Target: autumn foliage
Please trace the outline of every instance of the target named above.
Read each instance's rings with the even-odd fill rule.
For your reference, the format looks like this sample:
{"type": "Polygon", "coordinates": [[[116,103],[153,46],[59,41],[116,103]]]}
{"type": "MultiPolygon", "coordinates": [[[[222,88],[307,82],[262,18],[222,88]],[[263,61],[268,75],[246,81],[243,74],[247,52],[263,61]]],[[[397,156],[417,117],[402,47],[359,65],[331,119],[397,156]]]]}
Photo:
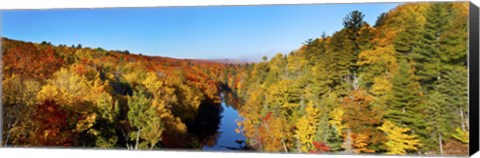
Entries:
{"type": "Polygon", "coordinates": [[[124,148],[132,150],[149,150],[163,148],[198,148],[215,145],[222,111],[220,93],[227,92],[228,103],[238,110],[241,117],[237,123],[236,132],[246,137],[246,148],[266,152],[373,154],[412,155],[467,155],[469,141],[467,71],[467,33],[468,2],[438,2],[432,3],[411,3],[403,4],[379,16],[375,24],[370,24],[363,20],[365,15],[358,11],[351,11],[343,20],[343,28],[329,35],[324,34],[314,39],[307,39],[301,47],[288,53],[280,53],[271,57],[263,57],[263,61],[254,63],[231,63],[209,60],[183,59],[135,54],[128,51],[108,50],[78,46],[52,45],[48,43],[32,43],[2,38],[2,104],[4,108],[3,137],[2,144],[9,146],[63,146],[105,148],[124,148]]]}
{"type": "Polygon", "coordinates": [[[69,126],[67,120],[67,113],[57,104],[56,104],[54,100],[46,100],[41,104],[36,105],[36,111],[32,119],[38,127],[32,132],[32,136],[29,140],[32,146],[71,146],[74,140],[75,134],[68,128],[69,126]]]}
{"type": "MultiPolygon", "coordinates": [[[[246,65],[240,76],[237,93],[245,101],[239,110],[244,120],[238,123],[241,127],[241,131],[248,139],[251,146],[262,151],[289,152],[320,152],[368,154],[384,153],[398,155],[418,154],[423,155],[448,155],[452,153],[452,144],[461,142],[465,145],[468,140],[467,108],[467,63],[467,22],[468,4],[458,2],[440,3],[411,3],[403,4],[379,16],[374,26],[363,20],[364,14],[358,11],[351,11],[343,20],[343,28],[330,35],[324,34],[317,38],[306,40],[300,48],[289,53],[280,53],[271,57],[264,57],[262,62],[246,65]],[[281,122],[275,129],[271,127],[274,122],[281,122]]],[[[455,149],[455,154],[459,155],[460,149],[455,149]]],[[[463,149],[463,155],[467,154],[463,149]]]]}
{"type": "MultiPolygon", "coordinates": [[[[124,51],[108,51],[101,48],[93,48],[77,46],[70,47],[63,45],[54,46],[46,42],[39,44],[25,42],[2,38],[3,68],[3,92],[2,100],[7,117],[3,123],[5,127],[3,132],[6,136],[2,144],[18,146],[80,146],[104,148],[124,147],[128,149],[151,149],[163,147],[182,148],[201,148],[201,140],[210,135],[196,135],[189,130],[195,128],[200,105],[218,108],[220,101],[219,93],[221,85],[233,86],[237,85],[233,72],[239,71],[240,65],[229,64],[218,61],[183,59],[176,59],[164,57],[154,57],[131,54],[124,51]]],[[[218,110],[210,115],[220,115],[218,110]]]]}

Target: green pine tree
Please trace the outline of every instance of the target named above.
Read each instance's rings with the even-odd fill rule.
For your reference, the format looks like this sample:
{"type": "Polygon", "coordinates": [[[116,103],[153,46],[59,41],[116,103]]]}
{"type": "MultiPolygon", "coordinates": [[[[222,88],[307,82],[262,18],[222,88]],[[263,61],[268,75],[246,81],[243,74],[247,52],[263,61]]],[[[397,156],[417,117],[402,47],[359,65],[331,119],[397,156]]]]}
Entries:
{"type": "Polygon", "coordinates": [[[427,96],[427,104],[426,115],[425,119],[427,123],[427,131],[429,134],[430,139],[429,142],[435,142],[433,143],[428,143],[429,147],[436,149],[440,155],[443,155],[443,144],[448,137],[455,131],[451,123],[453,119],[452,113],[453,107],[447,105],[446,99],[448,96],[437,91],[433,91],[432,93],[427,96]],[[434,145],[437,144],[437,147],[434,145]]]}
{"type": "Polygon", "coordinates": [[[366,23],[363,19],[365,15],[361,12],[356,10],[351,12],[345,17],[343,21],[344,29],[346,33],[346,37],[349,42],[353,44],[353,46],[351,50],[349,59],[351,63],[349,65],[349,69],[352,73],[357,71],[356,60],[357,62],[357,57],[361,50],[361,40],[365,40],[360,37],[364,27],[366,23]]]}
{"type": "Polygon", "coordinates": [[[468,87],[466,86],[468,81],[467,74],[467,69],[464,67],[455,67],[447,71],[442,75],[436,88],[436,91],[442,95],[444,101],[442,107],[446,108],[450,110],[450,114],[453,119],[449,120],[450,126],[454,126],[466,131],[468,130],[467,124],[468,104],[468,87]]]}
{"type": "Polygon", "coordinates": [[[441,61],[440,38],[444,32],[444,29],[449,19],[447,18],[448,14],[446,5],[448,3],[433,3],[430,7],[426,14],[426,23],[419,41],[416,45],[411,56],[415,63],[416,72],[417,76],[421,79],[422,86],[428,90],[433,89],[432,84],[435,81],[440,77],[440,72],[442,65],[441,61]]]}
{"type": "Polygon", "coordinates": [[[412,13],[407,17],[406,21],[406,25],[404,30],[399,32],[394,40],[394,42],[395,50],[399,53],[403,55],[408,55],[412,53],[417,41],[418,41],[421,34],[422,29],[421,31],[422,26],[420,26],[417,22],[417,18],[418,14],[412,13]]]}
{"type": "Polygon", "coordinates": [[[416,82],[415,77],[411,71],[409,64],[405,60],[401,60],[399,64],[399,70],[397,74],[393,77],[392,82],[392,90],[389,98],[386,103],[387,103],[387,109],[386,113],[385,118],[390,120],[399,125],[410,128],[414,133],[418,134],[421,138],[425,139],[426,137],[424,117],[422,113],[424,108],[421,103],[421,99],[419,87],[419,84],[416,82]]]}

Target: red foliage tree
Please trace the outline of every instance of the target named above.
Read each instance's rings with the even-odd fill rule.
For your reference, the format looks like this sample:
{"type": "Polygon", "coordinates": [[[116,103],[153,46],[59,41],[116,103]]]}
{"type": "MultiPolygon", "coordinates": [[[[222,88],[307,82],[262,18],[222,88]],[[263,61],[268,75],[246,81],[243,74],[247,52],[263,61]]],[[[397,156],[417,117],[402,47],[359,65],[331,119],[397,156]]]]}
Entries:
{"type": "Polygon", "coordinates": [[[63,64],[63,60],[57,57],[56,53],[51,46],[40,46],[45,48],[36,47],[33,43],[25,43],[6,39],[2,41],[6,43],[2,44],[3,48],[2,53],[4,54],[3,58],[4,66],[4,72],[7,76],[14,73],[23,77],[30,78],[43,79],[47,78],[52,74],[58,70],[63,64]]]}
{"type": "Polygon", "coordinates": [[[46,100],[41,104],[36,105],[36,112],[33,116],[33,120],[36,126],[36,130],[34,130],[33,134],[30,138],[31,145],[36,146],[71,146],[73,142],[72,136],[73,138],[74,134],[68,129],[67,114],[64,110],[61,109],[59,105],[56,104],[54,100],[46,100]]]}
{"type": "Polygon", "coordinates": [[[313,150],[309,152],[311,153],[321,153],[330,151],[330,149],[325,143],[317,141],[314,141],[313,144],[316,149],[317,150],[313,150]]]}

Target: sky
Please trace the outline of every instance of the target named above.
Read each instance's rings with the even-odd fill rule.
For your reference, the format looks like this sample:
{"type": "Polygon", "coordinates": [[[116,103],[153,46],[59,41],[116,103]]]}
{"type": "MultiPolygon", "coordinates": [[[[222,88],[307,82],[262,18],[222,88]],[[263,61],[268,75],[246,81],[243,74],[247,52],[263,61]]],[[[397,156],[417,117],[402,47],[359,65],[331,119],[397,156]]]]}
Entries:
{"type": "Polygon", "coordinates": [[[80,44],[85,47],[95,48],[100,47],[109,50],[128,50],[132,53],[156,56],[164,56],[178,58],[203,59],[225,59],[260,60],[263,55],[272,56],[277,53],[286,53],[299,48],[308,38],[318,38],[324,31],[328,36],[343,28],[342,22],[344,17],[351,11],[358,10],[365,14],[364,20],[373,26],[377,18],[381,13],[386,12],[396,7],[400,3],[363,3],[361,4],[326,4],[304,5],[272,5],[238,6],[176,7],[130,8],[63,9],[35,10],[7,10],[1,11],[1,26],[0,35],[11,39],[34,42],[48,41],[55,45],[63,44],[70,45],[80,44]]]}

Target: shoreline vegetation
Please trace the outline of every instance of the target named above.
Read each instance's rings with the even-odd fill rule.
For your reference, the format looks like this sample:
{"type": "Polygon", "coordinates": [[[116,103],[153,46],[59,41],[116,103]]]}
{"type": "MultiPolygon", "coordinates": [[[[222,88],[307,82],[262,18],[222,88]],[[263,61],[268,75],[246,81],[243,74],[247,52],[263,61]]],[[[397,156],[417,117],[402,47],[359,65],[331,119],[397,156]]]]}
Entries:
{"type": "Polygon", "coordinates": [[[216,144],[222,111],[220,93],[228,96],[227,104],[234,107],[242,118],[238,123],[236,131],[246,137],[245,148],[260,152],[267,152],[421,155],[468,155],[469,122],[467,80],[468,3],[463,2],[435,3],[405,3],[379,16],[375,24],[369,24],[363,21],[364,14],[354,10],[343,18],[344,28],[328,36],[324,34],[318,38],[306,40],[302,47],[287,54],[281,54],[253,63],[224,63],[217,61],[186,59],[138,55],[125,51],[62,45],[54,46],[48,42],[34,43],[2,38],[2,74],[3,138],[0,146],[31,147],[61,147],[110,148],[136,150],[182,149],[198,149],[216,144]]]}

